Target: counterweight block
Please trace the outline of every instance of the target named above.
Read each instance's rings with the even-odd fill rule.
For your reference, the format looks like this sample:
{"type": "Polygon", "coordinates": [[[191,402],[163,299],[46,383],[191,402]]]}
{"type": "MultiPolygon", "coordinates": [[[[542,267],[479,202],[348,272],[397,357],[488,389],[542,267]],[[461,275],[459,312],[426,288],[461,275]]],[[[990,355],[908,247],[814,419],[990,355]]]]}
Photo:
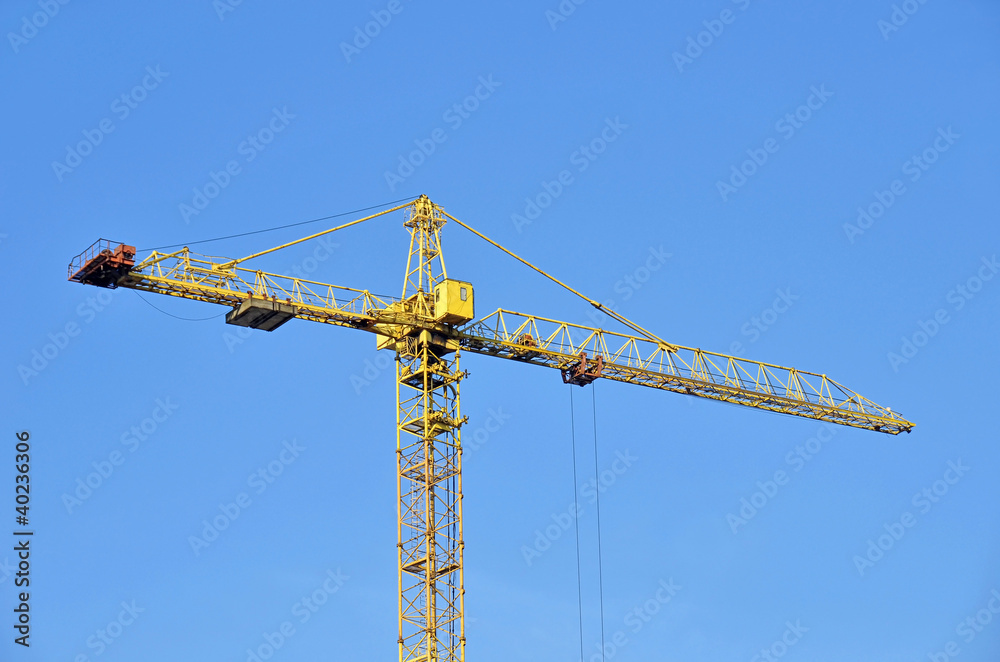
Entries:
{"type": "Polygon", "coordinates": [[[296,310],[294,305],[269,299],[251,297],[245,300],[226,315],[226,323],[268,331],[274,330],[295,316],[296,310]]]}

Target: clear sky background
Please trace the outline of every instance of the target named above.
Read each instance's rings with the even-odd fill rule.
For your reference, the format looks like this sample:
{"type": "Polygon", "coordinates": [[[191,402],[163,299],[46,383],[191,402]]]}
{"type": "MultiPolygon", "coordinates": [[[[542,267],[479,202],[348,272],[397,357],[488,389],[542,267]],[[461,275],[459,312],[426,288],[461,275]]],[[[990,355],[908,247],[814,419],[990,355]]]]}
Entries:
{"type": "MultiPolygon", "coordinates": [[[[989,0],[795,2],[467,3],[148,2],[113,6],[10,0],[0,11],[0,82],[5,98],[0,167],[0,295],[4,309],[0,494],[0,659],[243,662],[290,622],[292,626],[271,660],[396,659],[394,380],[371,335],[296,321],[275,332],[238,335],[211,305],[147,295],[112,293],[65,282],[67,262],[101,236],[147,249],[307,220],[425,193],[451,213],[670,341],[824,373],[916,422],[914,433],[893,437],[606,382],[575,391],[585,657],[593,660],[601,637],[596,507],[585,488],[594,473],[594,400],[600,471],[610,470],[618,453],[631,459],[622,473],[606,473],[601,502],[604,631],[610,660],[754,661],[763,649],[788,661],[1000,660],[1000,553],[997,427],[998,94],[1000,6],[989,0]],[[31,649],[13,644],[14,432],[32,433],[31,649]],[[206,548],[190,544],[242,492],[251,502],[206,548]],[[327,601],[304,622],[302,599],[318,592],[327,601]],[[281,472],[266,484],[247,480],[269,464],[281,472]]],[[[560,528],[574,495],[569,391],[555,371],[468,355],[465,500],[468,660],[580,659],[575,533],[560,528]]],[[[400,213],[260,260],[260,267],[398,296],[408,241],[400,213]]],[[[480,316],[500,307],[613,328],[582,303],[451,224],[444,231],[449,275],[473,282],[480,316]]],[[[323,228],[320,224],[198,246],[206,254],[238,257],[323,228]]]]}

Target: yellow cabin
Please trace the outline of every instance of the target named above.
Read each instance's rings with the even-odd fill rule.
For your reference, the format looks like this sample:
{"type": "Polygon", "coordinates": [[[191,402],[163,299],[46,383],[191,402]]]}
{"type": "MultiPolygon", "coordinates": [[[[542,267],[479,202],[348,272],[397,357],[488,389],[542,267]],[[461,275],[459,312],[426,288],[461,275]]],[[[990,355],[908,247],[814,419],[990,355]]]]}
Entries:
{"type": "Polygon", "coordinates": [[[445,279],[434,287],[434,298],[435,322],[447,324],[461,324],[474,319],[473,289],[471,283],[449,279],[445,279]]]}

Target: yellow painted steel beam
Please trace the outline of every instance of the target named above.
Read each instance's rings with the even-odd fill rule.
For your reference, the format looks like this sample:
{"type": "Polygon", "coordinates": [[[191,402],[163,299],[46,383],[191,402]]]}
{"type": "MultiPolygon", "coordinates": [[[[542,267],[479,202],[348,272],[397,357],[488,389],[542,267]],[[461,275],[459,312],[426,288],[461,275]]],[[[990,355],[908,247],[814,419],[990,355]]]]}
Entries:
{"type": "Polygon", "coordinates": [[[617,321],[666,348],[673,347],[654,334],[597,301],[585,295],[504,247],[460,220],[442,210],[443,214],[461,226],[536,272],[584,300],[597,309],[602,311],[617,321]]]}
{"type": "MultiPolygon", "coordinates": [[[[893,434],[911,431],[913,423],[823,375],[673,344],[513,312],[502,309],[460,330],[461,346],[470,351],[566,370],[579,362],[583,351],[593,360],[599,355],[604,363],[603,378],[893,434]],[[525,346],[528,337],[534,346],[525,346]]],[[[250,296],[293,303],[296,318],[365,330],[398,339],[429,329],[445,337],[456,337],[453,328],[432,322],[430,291],[444,276],[440,245],[440,218],[429,206],[423,209],[431,220],[425,233],[411,240],[411,257],[404,288],[405,300],[375,295],[367,291],[235,267],[183,250],[171,254],[153,254],[118,281],[119,286],[235,307],[250,296]],[[427,265],[437,260],[433,270],[427,265]]]]}
{"type": "Polygon", "coordinates": [[[268,249],[250,255],[242,258],[227,261],[224,266],[229,268],[257,257],[274,252],[333,232],[400,210],[410,206],[413,202],[408,202],[365,217],[311,235],[268,249]]]}
{"type": "Polygon", "coordinates": [[[399,662],[465,662],[464,576],[464,528],[462,516],[462,452],[460,430],[466,419],[461,415],[459,382],[466,376],[459,368],[458,353],[434,340],[453,335],[452,328],[434,324],[434,287],[446,277],[441,250],[440,231],[444,224],[441,209],[422,196],[412,205],[404,224],[411,232],[410,252],[404,282],[402,299],[423,322],[418,326],[400,331],[409,334],[405,341],[395,343],[397,354],[397,407],[399,636],[399,662]]]}
{"type": "Polygon", "coordinates": [[[235,307],[251,296],[295,305],[297,318],[360,329],[396,337],[402,325],[416,325],[421,318],[396,298],[373,294],[369,291],[324,283],[242,268],[227,268],[215,258],[193,254],[185,249],[174,253],[164,254],[154,253],[116,282],[120,287],[235,307]]]}
{"type": "Polygon", "coordinates": [[[460,371],[457,354],[449,358],[439,356],[428,343],[420,343],[413,352],[403,349],[397,363],[398,564],[399,600],[398,646],[400,662],[463,662],[465,643],[464,618],[464,547],[462,509],[462,456],[460,429],[467,419],[461,415],[459,383],[465,375],[460,371]]]}
{"type": "MultiPolygon", "coordinates": [[[[501,309],[460,330],[461,346],[470,351],[566,370],[579,362],[583,351],[593,360],[599,355],[604,363],[603,378],[893,434],[913,429],[913,423],[821,374],[651,340],[501,309]]],[[[430,291],[444,277],[438,226],[435,222],[425,236],[413,238],[403,301],[362,290],[240,268],[225,268],[223,263],[184,250],[169,254],[153,254],[120,280],[118,286],[234,307],[250,296],[294,304],[296,318],[365,330],[398,339],[429,330],[446,337],[456,337],[453,328],[432,321],[430,291]],[[435,260],[440,261],[432,271],[427,265],[435,260]]]]}
{"type": "Polygon", "coordinates": [[[651,340],[501,309],[460,329],[460,345],[467,351],[560,369],[566,371],[578,366],[584,353],[590,361],[602,358],[601,378],[649,387],[891,434],[910,431],[915,425],[886,407],[881,406],[821,374],[675,345],[667,347],[651,340]]]}

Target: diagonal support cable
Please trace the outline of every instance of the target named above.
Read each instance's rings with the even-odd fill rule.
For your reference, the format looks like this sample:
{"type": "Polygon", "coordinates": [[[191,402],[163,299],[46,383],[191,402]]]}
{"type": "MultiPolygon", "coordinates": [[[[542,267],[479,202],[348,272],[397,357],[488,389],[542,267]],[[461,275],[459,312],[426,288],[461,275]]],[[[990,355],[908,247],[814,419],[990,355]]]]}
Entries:
{"type": "Polygon", "coordinates": [[[654,334],[617,313],[613,310],[590,298],[509,250],[448,213],[441,210],[444,215],[456,223],[515,259],[584,300],[599,310],[603,311],[614,319],[659,345],[666,351],[675,352],[677,347],[663,340],[654,334]]]}
{"type": "Polygon", "coordinates": [[[280,250],[327,234],[397,211],[409,206],[413,202],[408,202],[360,219],[298,239],[245,257],[229,261],[220,265],[220,269],[230,269],[238,264],[260,256],[280,250]]]}

